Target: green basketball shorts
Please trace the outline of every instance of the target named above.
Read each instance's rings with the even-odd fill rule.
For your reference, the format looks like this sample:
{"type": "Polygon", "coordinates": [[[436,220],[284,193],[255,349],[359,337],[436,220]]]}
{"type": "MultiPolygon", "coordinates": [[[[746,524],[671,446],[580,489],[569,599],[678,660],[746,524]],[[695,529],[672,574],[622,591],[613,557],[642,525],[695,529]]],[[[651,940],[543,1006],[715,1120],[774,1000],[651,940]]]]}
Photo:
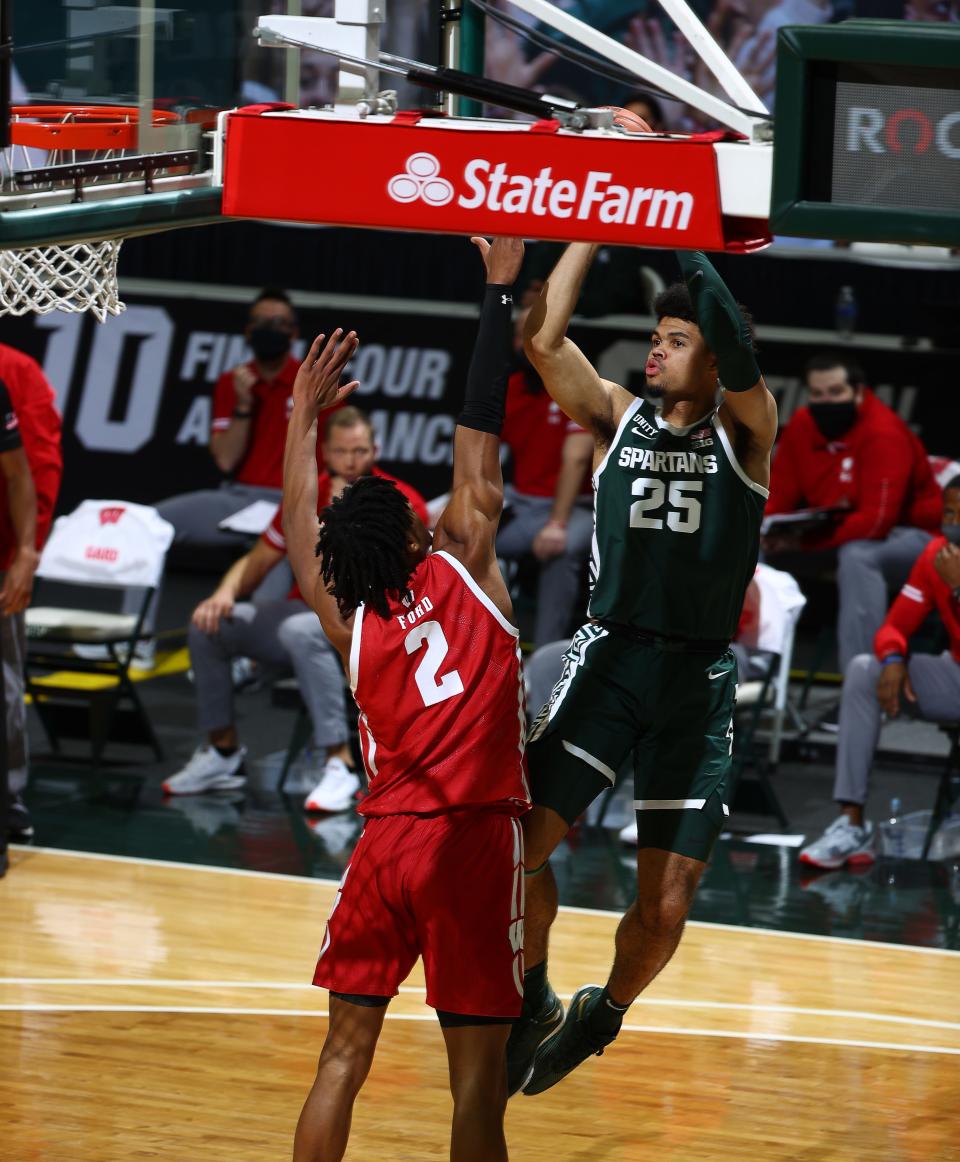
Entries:
{"type": "Polygon", "coordinates": [[[654,847],[706,861],[729,812],[725,801],[733,738],[732,720],[736,689],[736,661],[728,649],[711,653],[690,653],[642,643],[590,622],[577,631],[565,655],[561,678],[530,731],[527,752],[533,802],[555,810],[571,825],[600,792],[612,786],[623,763],[633,754],[635,799],[640,847],[654,847]]]}

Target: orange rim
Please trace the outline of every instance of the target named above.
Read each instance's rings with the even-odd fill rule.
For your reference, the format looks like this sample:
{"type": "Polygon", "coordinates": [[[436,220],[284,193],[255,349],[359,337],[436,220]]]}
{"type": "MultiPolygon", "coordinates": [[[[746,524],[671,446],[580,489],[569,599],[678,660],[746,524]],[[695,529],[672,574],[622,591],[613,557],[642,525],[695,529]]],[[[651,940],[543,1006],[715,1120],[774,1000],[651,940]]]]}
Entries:
{"type": "MultiPolygon", "coordinates": [[[[15,145],[58,151],[73,150],[84,152],[135,150],[140,110],[135,106],[117,106],[21,105],[11,107],[10,138],[15,145]]],[[[173,123],[181,120],[175,112],[154,109],[151,124],[157,126],[173,123]]]]}

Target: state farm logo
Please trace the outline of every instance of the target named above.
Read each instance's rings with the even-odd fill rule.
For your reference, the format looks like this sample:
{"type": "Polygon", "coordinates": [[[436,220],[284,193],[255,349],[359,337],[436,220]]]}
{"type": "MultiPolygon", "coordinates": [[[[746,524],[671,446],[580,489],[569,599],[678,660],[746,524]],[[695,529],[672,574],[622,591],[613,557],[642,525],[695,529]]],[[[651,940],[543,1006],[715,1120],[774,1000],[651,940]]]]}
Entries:
{"type": "Polygon", "coordinates": [[[115,506],[117,507],[103,507],[99,512],[100,525],[117,524],[125,511],[125,507],[115,506]]]}
{"type": "Polygon", "coordinates": [[[464,209],[480,209],[509,215],[530,214],[537,217],[597,221],[601,223],[683,231],[687,229],[695,206],[695,195],[690,192],[617,184],[612,172],[589,170],[582,180],[555,176],[553,166],[542,167],[534,174],[510,173],[506,163],[476,158],[466,164],[462,174],[463,187],[460,193],[453,183],[440,176],[440,163],[434,154],[420,152],[410,156],[405,163],[403,172],[392,177],[387,184],[388,195],[398,203],[407,204],[420,201],[435,207],[445,206],[456,198],[456,205],[464,209]]]}
{"type": "Polygon", "coordinates": [[[440,168],[439,160],[431,153],[422,152],[410,155],[405,164],[405,172],[391,178],[388,184],[388,191],[392,199],[403,204],[414,202],[419,199],[432,206],[444,206],[454,198],[454,188],[450,182],[439,176],[440,168]]]}

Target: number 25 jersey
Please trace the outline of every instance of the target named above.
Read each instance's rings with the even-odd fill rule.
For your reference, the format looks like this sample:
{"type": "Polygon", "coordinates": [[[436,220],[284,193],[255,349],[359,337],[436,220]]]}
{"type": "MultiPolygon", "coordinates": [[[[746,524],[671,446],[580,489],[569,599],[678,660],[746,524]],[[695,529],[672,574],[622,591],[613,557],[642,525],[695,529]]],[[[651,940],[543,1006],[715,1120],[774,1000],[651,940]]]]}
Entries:
{"type": "Polygon", "coordinates": [[[637,399],[627,410],[605,458],[594,475],[594,535],[590,569],[591,588],[590,617],[623,623],[664,635],[691,640],[729,641],[736,631],[746,588],[755,571],[766,489],[746,476],[716,411],[684,428],[665,423],[652,403],[637,399]]]}
{"type": "Polygon", "coordinates": [[[464,807],[501,809],[520,814],[530,806],[523,758],[525,717],[518,634],[456,557],[441,551],[428,555],[415,569],[403,601],[389,601],[390,617],[385,619],[362,605],[355,614],[350,659],[350,683],[358,706],[361,748],[370,788],[360,807],[361,815],[378,816],[402,813],[431,814],[464,807]]]}

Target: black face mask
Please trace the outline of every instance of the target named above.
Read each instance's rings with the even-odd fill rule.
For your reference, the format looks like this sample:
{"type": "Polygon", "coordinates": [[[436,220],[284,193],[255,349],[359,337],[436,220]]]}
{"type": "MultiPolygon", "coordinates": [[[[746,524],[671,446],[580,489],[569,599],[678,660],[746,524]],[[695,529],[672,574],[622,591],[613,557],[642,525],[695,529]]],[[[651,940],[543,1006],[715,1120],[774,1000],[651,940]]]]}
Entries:
{"type": "Polygon", "coordinates": [[[941,533],[949,542],[960,547],[960,524],[943,524],[941,527],[941,533]]]}
{"type": "Polygon", "coordinates": [[[289,352],[291,345],[291,336],[285,331],[280,330],[270,325],[262,325],[252,329],[248,336],[248,342],[256,358],[264,362],[270,362],[278,359],[289,352]]]}
{"type": "Polygon", "coordinates": [[[837,403],[829,402],[809,403],[808,409],[817,427],[824,437],[829,441],[837,440],[848,432],[856,421],[858,412],[856,401],[849,400],[837,403]]]}

